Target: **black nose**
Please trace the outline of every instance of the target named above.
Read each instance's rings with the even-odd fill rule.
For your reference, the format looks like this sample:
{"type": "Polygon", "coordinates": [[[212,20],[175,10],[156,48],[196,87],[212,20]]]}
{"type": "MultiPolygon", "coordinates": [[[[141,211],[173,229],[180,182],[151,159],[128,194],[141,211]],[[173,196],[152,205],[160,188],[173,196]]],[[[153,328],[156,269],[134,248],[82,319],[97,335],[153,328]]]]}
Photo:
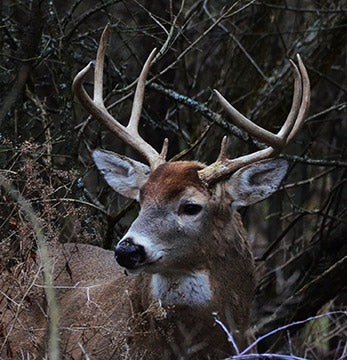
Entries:
{"type": "Polygon", "coordinates": [[[133,240],[130,238],[126,238],[119,243],[115,248],[115,253],[116,261],[122,266],[128,269],[133,269],[145,262],[146,254],[143,246],[134,244],[133,240]]]}

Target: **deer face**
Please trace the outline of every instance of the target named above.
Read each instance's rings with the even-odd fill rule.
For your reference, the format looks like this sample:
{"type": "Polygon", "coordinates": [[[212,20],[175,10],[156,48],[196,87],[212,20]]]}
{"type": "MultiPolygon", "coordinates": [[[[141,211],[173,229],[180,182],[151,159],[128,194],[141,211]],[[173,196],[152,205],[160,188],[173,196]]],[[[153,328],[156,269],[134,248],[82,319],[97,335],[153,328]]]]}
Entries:
{"type": "Polygon", "coordinates": [[[211,251],[218,251],[211,242],[211,229],[213,229],[213,219],[219,216],[225,218],[227,222],[232,221],[233,212],[239,207],[252,204],[269,196],[277,189],[286,172],[288,162],[281,160],[271,160],[247,166],[237,172],[225,181],[216,185],[209,189],[203,184],[198,175],[198,171],[205,167],[197,162],[178,162],[161,164],[152,174],[147,166],[122,156],[108,152],[97,150],[92,154],[96,164],[108,183],[118,192],[125,196],[139,200],[141,208],[138,218],[134,222],[115,248],[116,259],[119,264],[132,272],[165,273],[185,273],[202,269],[211,251]]]}
{"type": "Polygon", "coordinates": [[[203,259],[202,254],[204,233],[208,230],[210,219],[210,194],[197,177],[197,170],[201,169],[200,165],[188,162],[162,165],[151,174],[148,180],[140,190],[140,203],[141,209],[140,214],[116,248],[116,258],[119,263],[129,268],[140,269],[148,272],[185,271],[199,267],[203,259]],[[129,260],[127,256],[122,254],[127,252],[129,243],[134,244],[137,248],[136,252],[140,251],[144,255],[139,258],[129,260]]]}

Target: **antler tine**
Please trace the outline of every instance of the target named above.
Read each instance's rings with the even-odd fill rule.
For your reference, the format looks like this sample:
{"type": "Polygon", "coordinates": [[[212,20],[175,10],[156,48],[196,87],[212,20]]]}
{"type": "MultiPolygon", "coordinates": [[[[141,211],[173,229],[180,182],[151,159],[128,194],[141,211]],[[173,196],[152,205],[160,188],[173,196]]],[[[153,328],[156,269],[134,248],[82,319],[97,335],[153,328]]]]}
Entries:
{"type": "Polygon", "coordinates": [[[138,125],[142,110],[142,106],[144,97],[144,93],[147,75],[151,65],[152,60],[153,60],[157,50],[158,49],[154,48],[148,58],[144,65],[140,75],[138,81],[135,93],[134,98],[131,115],[128,126],[129,131],[135,134],[138,134],[138,125]]]}
{"type": "Polygon", "coordinates": [[[227,158],[227,150],[228,140],[227,136],[224,136],[221,143],[221,147],[220,152],[217,159],[217,162],[221,162],[226,160],[227,158]]]}
{"type": "MultiPolygon", "coordinates": [[[[301,77],[298,69],[294,62],[290,61],[294,71],[294,90],[291,110],[284,124],[279,132],[275,134],[255,124],[238,111],[216,90],[214,90],[220,103],[230,116],[232,117],[235,124],[257,139],[276,149],[281,149],[286,143],[287,138],[291,131],[294,125],[301,101],[301,96],[302,88],[301,77]]],[[[301,64],[303,67],[302,61],[301,64]]]]}
{"type": "Polygon", "coordinates": [[[92,115],[118,137],[136,150],[145,157],[148,161],[152,170],[164,163],[167,150],[167,142],[165,142],[166,150],[163,149],[161,155],[150,145],[142,139],[138,133],[138,125],[141,114],[146,79],[150,66],[155,54],[155,49],[152,51],[145,64],[140,75],[135,93],[131,116],[127,128],[118,122],[107,110],[104,105],[103,96],[103,68],[107,42],[110,26],[108,23],[103,32],[100,41],[96,59],[94,79],[94,95],[92,100],[86,91],[83,85],[85,79],[93,67],[93,62],[91,62],[77,74],[73,82],[73,90],[85,110],[92,115]]]}
{"type": "Polygon", "coordinates": [[[111,25],[107,24],[101,36],[97,52],[96,63],[94,74],[94,94],[93,98],[95,103],[99,105],[104,107],[103,94],[103,77],[104,59],[106,51],[108,36],[109,36],[110,26],[111,25]]]}
{"type": "Polygon", "coordinates": [[[297,58],[299,66],[301,76],[302,84],[302,99],[299,111],[294,125],[286,141],[286,146],[290,143],[296,135],[302,126],[310,105],[310,82],[307,71],[299,54],[297,54],[297,58]]]}
{"type": "Polygon", "coordinates": [[[291,109],[285,123],[276,135],[258,126],[250,121],[229,104],[221,94],[215,90],[218,98],[223,107],[233,118],[236,125],[246,130],[249,134],[266,143],[269,147],[251,154],[246,155],[235,159],[227,159],[225,141],[223,138],[220,154],[216,162],[199,171],[199,176],[202,181],[208,185],[212,184],[229,175],[244,166],[270,157],[281,150],[290,143],[301,127],[309,106],[310,100],[310,84],[308,75],[305,67],[299,55],[297,55],[299,68],[292,62],[294,73],[294,91],[291,109]]]}
{"type": "Polygon", "coordinates": [[[282,141],[282,148],[286,144],[286,140],[293,128],[297,117],[302,98],[302,82],[301,75],[298,68],[294,62],[290,59],[289,61],[293,68],[294,72],[294,89],[292,101],[292,106],[285,122],[281,128],[277,135],[282,141]]]}
{"type": "Polygon", "coordinates": [[[163,143],[162,150],[161,149],[160,157],[163,161],[164,163],[166,160],[166,158],[168,150],[168,146],[169,142],[168,138],[165,138],[163,143]]]}
{"type": "Polygon", "coordinates": [[[264,142],[272,146],[272,147],[279,148],[281,145],[276,135],[266,130],[255,124],[247,118],[232,106],[218,91],[219,90],[214,89],[215,94],[216,94],[219,101],[222,106],[232,118],[236,126],[242,129],[259,140],[264,142]]]}

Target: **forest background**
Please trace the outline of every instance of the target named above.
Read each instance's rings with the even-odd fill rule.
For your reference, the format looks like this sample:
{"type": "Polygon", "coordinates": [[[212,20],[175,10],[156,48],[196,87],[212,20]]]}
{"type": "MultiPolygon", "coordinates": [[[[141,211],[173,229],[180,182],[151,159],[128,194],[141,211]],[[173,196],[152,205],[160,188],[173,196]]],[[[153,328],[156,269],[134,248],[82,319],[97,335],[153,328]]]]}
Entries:
{"type": "MultiPolygon", "coordinates": [[[[299,52],[308,70],[312,88],[311,107],[300,134],[283,156],[290,161],[290,170],[280,191],[270,199],[242,212],[253,246],[259,277],[253,320],[257,337],[282,326],[314,317],[303,324],[290,326],[258,343],[262,351],[294,351],[298,355],[314,359],[341,359],[347,354],[346,329],[347,219],[346,110],[347,106],[346,61],[347,4],[344,0],[204,1],[123,0],[81,1],[3,0],[0,7],[0,271],[12,271],[17,277],[19,294],[26,286],[28,268],[37,261],[37,246],[32,224],[18,199],[9,189],[15,189],[33,209],[48,242],[86,242],[110,249],[121,237],[138,212],[137,206],[114,193],[99,175],[91,159],[90,150],[100,147],[140,159],[138,155],[84,112],[74,98],[71,88],[73,77],[95,56],[100,35],[107,22],[112,25],[105,66],[105,102],[114,117],[125,123],[129,117],[135,81],[146,58],[154,47],[158,48],[158,54],[150,72],[141,121],[141,133],[155,148],[160,149],[165,137],[169,138],[169,159],[178,154],[183,159],[194,159],[207,163],[215,161],[223,135],[229,136],[229,155],[235,157],[255,150],[263,146],[232,124],[232,120],[221,109],[213,93],[216,88],[240,111],[259,125],[273,132],[277,132],[289,112],[293,88],[293,76],[289,61],[299,52]]],[[[6,331],[0,326],[0,341],[6,340],[6,331]]],[[[0,305],[4,306],[6,298],[0,293],[0,305]]]]}

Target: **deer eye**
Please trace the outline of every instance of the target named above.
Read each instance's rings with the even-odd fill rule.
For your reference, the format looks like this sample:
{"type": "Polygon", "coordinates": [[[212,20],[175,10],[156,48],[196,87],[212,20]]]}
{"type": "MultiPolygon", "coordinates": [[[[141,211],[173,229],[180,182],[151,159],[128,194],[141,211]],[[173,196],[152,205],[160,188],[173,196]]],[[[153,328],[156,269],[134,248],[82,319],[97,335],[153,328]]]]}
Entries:
{"type": "Polygon", "coordinates": [[[182,205],[180,210],[180,214],[189,215],[195,215],[199,213],[202,209],[202,206],[198,204],[193,204],[190,203],[182,205]]]}

